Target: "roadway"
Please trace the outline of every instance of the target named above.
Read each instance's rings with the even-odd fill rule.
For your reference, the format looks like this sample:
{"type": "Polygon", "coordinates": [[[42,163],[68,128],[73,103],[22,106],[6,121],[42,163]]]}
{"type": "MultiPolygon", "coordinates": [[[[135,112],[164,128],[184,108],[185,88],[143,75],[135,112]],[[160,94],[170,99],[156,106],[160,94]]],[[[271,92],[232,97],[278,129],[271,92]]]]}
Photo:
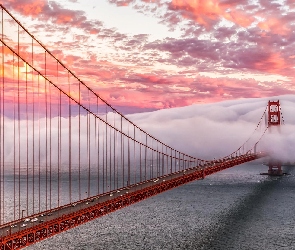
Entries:
{"type": "Polygon", "coordinates": [[[240,164],[244,162],[251,161],[257,158],[264,157],[264,153],[257,153],[259,154],[254,154],[238,156],[226,159],[222,161],[208,162],[202,167],[199,166],[188,169],[181,170],[170,174],[155,178],[135,184],[92,197],[63,206],[28,217],[20,219],[16,221],[5,224],[0,227],[0,237],[6,237],[10,235],[35,226],[40,225],[47,222],[79,211],[83,209],[87,208],[109,201],[118,197],[133,193],[140,190],[156,185],[165,181],[169,181],[177,178],[182,176],[191,174],[195,172],[199,172],[199,176],[205,176],[205,174],[211,174],[219,171],[228,167],[240,164]],[[226,166],[222,168],[218,166],[226,166]]]}
{"type": "Polygon", "coordinates": [[[0,237],[7,236],[18,232],[28,228],[33,227],[38,224],[41,224],[72,213],[77,212],[82,209],[96,205],[116,198],[125,194],[130,194],[137,191],[160,183],[166,181],[188,174],[192,173],[196,171],[203,171],[201,167],[195,167],[193,168],[187,169],[176,172],[149,180],[145,181],[122,188],[115,190],[79,201],[57,208],[40,213],[33,216],[25,217],[16,221],[5,224],[0,227],[0,237]]]}

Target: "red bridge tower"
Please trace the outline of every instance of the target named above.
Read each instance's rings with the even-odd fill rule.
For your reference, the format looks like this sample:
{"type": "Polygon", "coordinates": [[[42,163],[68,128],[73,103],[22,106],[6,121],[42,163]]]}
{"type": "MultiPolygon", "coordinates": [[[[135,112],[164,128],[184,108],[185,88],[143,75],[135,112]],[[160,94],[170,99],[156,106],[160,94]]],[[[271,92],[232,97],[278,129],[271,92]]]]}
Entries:
{"type": "MultiPolygon", "coordinates": [[[[268,126],[271,132],[271,127],[275,126],[279,128],[279,127],[281,124],[281,116],[280,105],[279,100],[277,101],[269,101],[268,104],[268,126]]],[[[268,175],[282,175],[281,162],[277,160],[273,160],[271,159],[268,164],[269,166],[268,175]]]]}

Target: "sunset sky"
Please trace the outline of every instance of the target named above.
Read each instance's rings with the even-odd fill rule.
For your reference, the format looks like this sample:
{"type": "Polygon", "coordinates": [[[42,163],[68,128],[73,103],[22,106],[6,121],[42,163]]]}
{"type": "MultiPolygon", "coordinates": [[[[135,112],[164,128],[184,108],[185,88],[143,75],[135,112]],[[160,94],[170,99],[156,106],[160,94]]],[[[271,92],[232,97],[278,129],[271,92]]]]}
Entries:
{"type": "Polygon", "coordinates": [[[6,0],[1,2],[26,28],[83,81],[90,86],[102,97],[123,113],[131,113],[185,106],[198,103],[208,103],[241,98],[266,97],[288,94],[295,94],[294,76],[295,56],[295,0],[276,1],[264,0],[98,0],[61,0],[57,1],[33,0],[6,0]]]}

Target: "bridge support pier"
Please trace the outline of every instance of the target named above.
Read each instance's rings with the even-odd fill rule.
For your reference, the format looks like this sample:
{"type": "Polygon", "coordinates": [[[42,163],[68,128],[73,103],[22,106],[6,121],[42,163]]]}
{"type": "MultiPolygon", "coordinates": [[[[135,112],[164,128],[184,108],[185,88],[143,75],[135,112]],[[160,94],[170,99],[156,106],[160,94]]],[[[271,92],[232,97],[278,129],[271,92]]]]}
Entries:
{"type": "Polygon", "coordinates": [[[268,175],[275,176],[279,176],[283,175],[283,173],[281,167],[281,163],[279,162],[273,163],[275,162],[269,162],[269,166],[268,175]]]}

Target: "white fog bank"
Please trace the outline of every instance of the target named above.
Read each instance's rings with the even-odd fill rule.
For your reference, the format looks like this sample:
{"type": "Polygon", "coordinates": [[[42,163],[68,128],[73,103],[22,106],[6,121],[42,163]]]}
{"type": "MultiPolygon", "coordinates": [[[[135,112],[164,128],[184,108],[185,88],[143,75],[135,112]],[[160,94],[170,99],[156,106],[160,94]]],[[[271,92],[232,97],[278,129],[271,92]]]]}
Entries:
{"type": "MultiPolygon", "coordinates": [[[[270,153],[276,157],[285,161],[295,161],[295,156],[294,152],[295,146],[295,95],[285,95],[268,98],[259,98],[243,99],[207,104],[199,104],[178,108],[174,108],[152,112],[135,114],[128,116],[134,123],[156,137],[180,151],[203,159],[209,159],[222,157],[230,154],[242,145],[252,134],[261,118],[269,100],[274,101],[280,100],[282,116],[285,124],[280,126],[280,131],[273,127],[270,132],[267,132],[259,144],[259,150],[264,150],[270,153]]],[[[266,127],[266,121],[264,116],[260,125],[257,130],[257,139],[261,135],[266,127]]]]}

